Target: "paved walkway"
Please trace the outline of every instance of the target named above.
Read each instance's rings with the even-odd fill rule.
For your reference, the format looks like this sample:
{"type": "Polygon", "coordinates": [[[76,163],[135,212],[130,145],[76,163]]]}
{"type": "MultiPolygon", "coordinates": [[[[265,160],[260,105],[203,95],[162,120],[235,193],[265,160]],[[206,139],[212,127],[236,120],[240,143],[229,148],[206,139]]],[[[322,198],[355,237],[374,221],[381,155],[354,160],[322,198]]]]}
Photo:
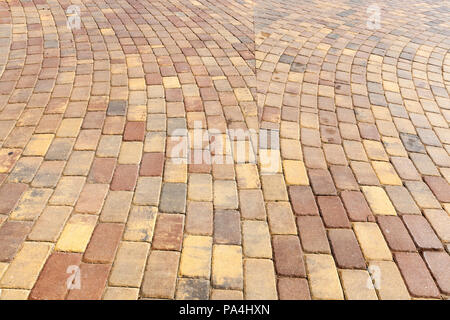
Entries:
{"type": "Polygon", "coordinates": [[[0,298],[5,299],[243,299],[377,299],[446,298],[450,296],[450,2],[429,0],[387,1],[215,0],[9,0],[0,2],[0,298]]]}

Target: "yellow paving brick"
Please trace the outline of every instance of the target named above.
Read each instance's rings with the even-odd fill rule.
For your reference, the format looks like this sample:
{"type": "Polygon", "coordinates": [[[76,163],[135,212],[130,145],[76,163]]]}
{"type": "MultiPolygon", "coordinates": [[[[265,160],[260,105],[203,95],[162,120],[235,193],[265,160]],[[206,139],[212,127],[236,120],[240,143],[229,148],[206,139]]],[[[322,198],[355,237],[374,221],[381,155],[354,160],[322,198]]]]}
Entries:
{"type": "Polygon", "coordinates": [[[377,290],[381,300],[409,300],[410,296],[407,289],[399,270],[397,266],[394,262],[390,261],[373,261],[369,263],[369,270],[371,271],[372,277],[375,281],[374,280],[374,284],[377,290]]]}
{"type": "Polygon", "coordinates": [[[141,160],[142,157],[143,143],[139,142],[123,142],[121,146],[119,156],[118,163],[121,164],[139,164],[141,160]]]}
{"type": "Polygon", "coordinates": [[[272,261],[268,259],[244,259],[244,295],[246,300],[276,300],[278,296],[277,295],[276,283],[274,266],[272,261]]]}
{"type": "Polygon", "coordinates": [[[164,172],[164,182],[168,182],[185,183],[187,182],[187,164],[183,163],[175,163],[170,161],[166,161],[165,163],[164,172]]]}
{"type": "Polygon", "coordinates": [[[141,78],[133,78],[128,80],[129,82],[129,89],[132,90],[146,90],[146,86],[145,79],[141,78]]]}
{"type": "Polygon", "coordinates": [[[236,171],[237,181],[239,189],[256,189],[261,187],[257,166],[253,164],[237,164],[235,170],[236,168],[236,171]]]}
{"type": "Polygon", "coordinates": [[[40,272],[52,249],[52,245],[47,243],[35,242],[25,242],[22,248],[18,253],[14,260],[11,263],[8,269],[5,273],[0,282],[0,287],[5,288],[32,289],[38,277],[40,272]]]}
{"type": "Polygon", "coordinates": [[[49,147],[55,135],[51,134],[36,134],[34,135],[33,135],[26,147],[23,153],[23,155],[28,156],[43,156],[46,154],[49,147]]]}
{"type": "Polygon", "coordinates": [[[123,241],[120,246],[117,253],[110,276],[109,284],[113,286],[130,287],[139,288],[141,283],[150,246],[148,243],[142,242],[131,242],[123,241]]]}
{"type": "Polygon", "coordinates": [[[395,209],[386,193],[384,189],[380,187],[370,186],[360,186],[368,202],[370,207],[372,210],[373,214],[378,215],[396,215],[395,209]]]}
{"type": "Polygon", "coordinates": [[[98,217],[93,215],[83,214],[75,214],[70,218],[65,227],[56,245],[55,249],[59,251],[74,252],[84,252],[90,239],[96,224],[98,217]]]}
{"type": "Polygon", "coordinates": [[[378,298],[369,273],[365,270],[340,270],[340,276],[342,285],[346,299],[351,300],[378,300],[378,298]]]}
{"type": "Polygon", "coordinates": [[[58,137],[77,137],[79,133],[83,120],[83,118],[65,118],[67,119],[63,119],[59,128],[56,133],[57,138],[58,137]]]}
{"type": "Polygon", "coordinates": [[[212,176],[209,174],[189,174],[188,193],[188,199],[195,201],[213,201],[213,191],[212,176]]]}
{"type": "Polygon", "coordinates": [[[123,237],[124,240],[131,241],[142,241],[151,242],[153,237],[153,233],[156,219],[157,209],[156,207],[144,206],[133,206],[131,210],[126,224],[126,228],[123,237]]]}
{"type": "Polygon", "coordinates": [[[230,245],[214,245],[213,249],[212,264],[212,283],[214,287],[228,289],[243,289],[243,272],[242,249],[240,246],[230,245]]]}
{"type": "Polygon", "coordinates": [[[250,91],[246,88],[237,88],[233,90],[238,101],[244,102],[247,101],[253,101],[253,96],[252,96],[250,91]]]}
{"type": "Polygon", "coordinates": [[[8,263],[2,263],[4,262],[0,263],[0,278],[1,280],[3,275],[7,269],[9,265],[8,263]]]}
{"type": "Polygon", "coordinates": [[[368,222],[355,222],[353,225],[354,231],[366,260],[392,260],[392,255],[382,234],[377,224],[368,222]]]}
{"type": "Polygon", "coordinates": [[[387,162],[381,161],[372,161],[372,165],[376,173],[381,184],[388,185],[402,185],[402,181],[391,164],[387,162]]]}
{"type": "Polygon", "coordinates": [[[181,88],[181,86],[178,77],[174,76],[170,77],[163,77],[163,84],[165,88],[181,88]]]}
{"type": "Polygon", "coordinates": [[[302,161],[288,160],[284,160],[283,162],[283,166],[285,177],[286,183],[289,185],[309,185],[309,181],[304,163],[302,161]]]}
{"type": "Polygon", "coordinates": [[[0,300],[27,300],[30,293],[30,290],[16,289],[2,289],[0,293],[0,300]]]}
{"type": "Polygon", "coordinates": [[[183,249],[181,253],[181,256],[179,272],[181,276],[186,277],[205,278],[209,279],[210,275],[211,266],[212,244],[212,237],[202,236],[186,235],[183,242],[183,249]]]}

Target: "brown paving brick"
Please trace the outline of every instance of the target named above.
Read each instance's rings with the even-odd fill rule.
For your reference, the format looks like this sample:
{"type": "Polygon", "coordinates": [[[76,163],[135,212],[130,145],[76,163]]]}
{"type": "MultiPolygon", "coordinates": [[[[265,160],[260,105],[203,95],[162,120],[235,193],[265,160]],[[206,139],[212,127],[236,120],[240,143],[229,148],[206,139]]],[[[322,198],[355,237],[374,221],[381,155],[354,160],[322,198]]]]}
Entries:
{"type": "Polygon", "coordinates": [[[298,231],[303,249],[304,251],[314,253],[330,253],[330,249],[324,226],[321,218],[317,216],[298,216],[297,219],[297,223],[298,231]]]}
{"type": "Polygon", "coordinates": [[[4,223],[0,228],[0,262],[10,262],[14,257],[20,248],[25,239],[30,232],[32,227],[32,222],[24,221],[11,221],[11,220],[4,223]]]}
{"type": "Polygon", "coordinates": [[[306,279],[298,278],[279,278],[277,285],[279,297],[282,300],[311,300],[308,283],[306,279]]]}
{"type": "Polygon", "coordinates": [[[139,174],[141,176],[162,176],[163,169],[164,163],[164,154],[162,153],[144,153],[143,158],[142,156],[142,161],[139,174]]]}
{"type": "Polygon", "coordinates": [[[22,183],[5,183],[0,188],[0,214],[9,214],[15,207],[23,194],[27,188],[27,185],[22,183]]]}
{"type": "Polygon", "coordinates": [[[88,183],[96,183],[103,184],[110,183],[112,179],[117,160],[113,158],[95,158],[92,165],[88,179],[88,183]]]}
{"type": "Polygon", "coordinates": [[[146,127],[146,123],[141,121],[137,122],[133,121],[134,122],[127,122],[125,126],[124,135],[123,137],[124,141],[144,141],[146,127]]]}
{"type": "Polygon", "coordinates": [[[99,214],[101,210],[109,188],[108,184],[85,184],[81,192],[75,207],[75,211],[83,213],[99,214]]]}
{"type": "Polygon", "coordinates": [[[328,237],[330,240],[331,246],[336,263],[339,268],[352,269],[365,269],[366,267],[365,261],[357,240],[353,231],[349,229],[328,229],[328,237]]]}
{"type": "Polygon", "coordinates": [[[439,291],[433,279],[424,262],[418,253],[413,253],[399,252],[394,255],[395,259],[409,291],[411,295],[418,297],[426,297],[439,298],[439,291]]]}
{"type": "Polygon", "coordinates": [[[139,169],[138,165],[126,164],[117,165],[113,177],[111,184],[111,190],[116,191],[133,191],[136,185],[138,174],[138,169],[139,169]]]}
{"type": "Polygon", "coordinates": [[[301,248],[299,239],[297,236],[285,235],[275,235],[272,240],[275,264],[275,269],[278,275],[290,276],[299,277],[305,277],[306,273],[303,258],[303,253],[301,248]]]}
{"type": "Polygon", "coordinates": [[[384,236],[391,250],[396,251],[417,251],[413,241],[401,219],[395,216],[378,216],[377,221],[384,236]]]}
{"type": "Polygon", "coordinates": [[[344,205],[347,211],[350,221],[371,221],[374,219],[371,211],[369,206],[362,193],[358,191],[344,191],[340,193],[344,205]]]}
{"type": "Polygon", "coordinates": [[[213,235],[213,206],[211,202],[199,202],[189,201],[187,206],[186,219],[186,224],[185,229],[188,234],[203,235],[213,235]]]}
{"type": "Polygon", "coordinates": [[[331,166],[330,169],[332,175],[335,182],[336,186],[338,189],[347,190],[358,190],[359,188],[358,184],[351,170],[348,166],[331,166]]]}
{"type": "Polygon", "coordinates": [[[325,226],[329,228],[350,228],[350,223],[347,216],[345,209],[339,197],[335,196],[319,196],[317,199],[318,203],[325,226]]]}
{"type": "Polygon", "coordinates": [[[75,253],[54,252],[48,259],[42,270],[36,283],[30,293],[29,299],[34,300],[60,300],[64,299],[68,291],[67,282],[72,273],[67,272],[70,266],[78,267],[81,262],[81,254],[75,253]]]}
{"type": "Polygon", "coordinates": [[[319,195],[336,195],[336,189],[334,183],[328,170],[320,169],[309,169],[308,172],[310,180],[314,194],[319,195]]]}
{"type": "Polygon", "coordinates": [[[314,196],[310,187],[304,186],[289,186],[289,195],[293,210],[296,215],[318,215],[318,208],[314,196]]]}
{"type": "Polygon", "coordinates": [[[412,237],[418,248],[423,249],[442,249],[443,247],[432,228],[429,224],[427,220],[422,216],[414,215],[404,215],[403,220],[412,237]]]}
{"type": "Polygon", "coordinates": [[[238,211],[234,210],[217,210],[214,214],[214,243],[221,244],[241,244],[241,236],[240,215],[238,211]]]}
{"type": "Polygon", "coordinates": [[[124,226],[123,224],[109,223],[99,223],[96,227],[91,238],[84,255],[83,260],[90,263],[112,263],[114,259],[116,252],[123,234],[124,226]]]}
{"type": "Polygon", "coordinates": [[[425,251],[423,254],[424,259],[434,278],[438,286],[443,293],[448,295],[450,292],[450,276],[449,278],[450,270],[450,254],[443,252],[439,252],[425,251]]]}
{"type": "Polygon", "coordinates": [[[184,215],[178,214],[160,214],[157,218],[156,223],[152,245],[152,248],[156,250],[171,250],[180,251],[182,243],[183,238],[184,220],[184,215]]]}
{"type": "Polygon", "coordinates": [[[240,210],[243,219],[248,219],[252,220],[254,219],[258,220],[262,220],[266,218],[266,213],[262,191],[258,189],[253,189],[251,190],[239,190],[240,210]]]}
{"type": "Polygon", "coordinates": [[[105,289],[108,277],[112,265],[91,264],[81,263],[80,266],[80,273],[81,289],[73,289],[68,292],[67,300],[100,300],[105,289]]]}
{"type": "Polygon", "coordinates": [[[429,176],[425,176],[424,179],[438,200],[442,202],[450,202],[450,186],[449,184],[444,178],[440,177],[429,176]]]}

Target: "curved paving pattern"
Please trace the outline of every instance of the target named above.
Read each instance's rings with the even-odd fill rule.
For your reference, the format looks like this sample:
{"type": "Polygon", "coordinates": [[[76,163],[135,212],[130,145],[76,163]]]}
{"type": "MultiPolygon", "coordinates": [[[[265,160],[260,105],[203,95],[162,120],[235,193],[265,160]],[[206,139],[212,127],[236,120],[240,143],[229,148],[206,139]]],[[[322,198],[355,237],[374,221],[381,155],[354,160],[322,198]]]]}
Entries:
{"type": "Polygon", "coordinates": [[[381,20],[380,29],[367,28],[369,1],[231,0],[70,0],[13,0],[0,3],[0,286],[2,299],[356,299],[448,298],[450,294],[450,6],[442,1],[378,1],[381,20]],[[68,29],[67,20],[75,14],[78,7],[81,16],[80,29],[68,29]],[[195,137],[199,128],[207,132],[199,144],[195,137]],[[176,149],[183,141],[190,152],[176,149]],[[234,136],[237,131],[252,134],[234,136]]]}

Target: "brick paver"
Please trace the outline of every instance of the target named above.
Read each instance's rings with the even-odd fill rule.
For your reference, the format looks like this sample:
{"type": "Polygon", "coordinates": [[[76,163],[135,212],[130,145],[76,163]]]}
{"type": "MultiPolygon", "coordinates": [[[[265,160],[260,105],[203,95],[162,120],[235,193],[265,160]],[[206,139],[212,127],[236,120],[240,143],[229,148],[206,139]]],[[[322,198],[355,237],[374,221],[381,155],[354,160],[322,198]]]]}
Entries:
{"type": "Polygon", "coordinates": [[[100,0],[9,0],[0,2],[0,299],[413,299],[420,298],[449,299],[450,290],[450,10],[443,3],[423,0],[370,2],[282,0],[100,0]]]}

